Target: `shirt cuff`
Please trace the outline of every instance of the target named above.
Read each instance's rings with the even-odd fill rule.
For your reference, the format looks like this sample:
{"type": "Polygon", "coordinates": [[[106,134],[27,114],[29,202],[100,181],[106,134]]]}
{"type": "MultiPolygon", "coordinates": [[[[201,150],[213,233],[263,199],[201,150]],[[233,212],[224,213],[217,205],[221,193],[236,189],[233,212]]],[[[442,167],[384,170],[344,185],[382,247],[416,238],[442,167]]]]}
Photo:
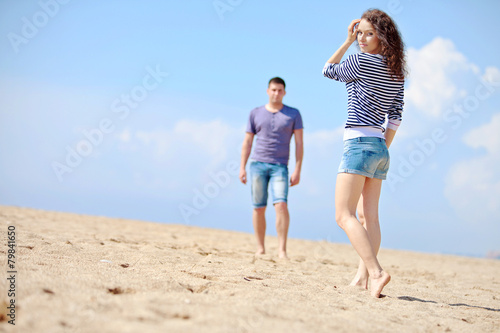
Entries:
{"type": "Polygon", "coordinates": [[[402,120],[389,119],[387,125],[387,129],[391,129],[396,131],[400,125],[401,121],[402,120]]]}

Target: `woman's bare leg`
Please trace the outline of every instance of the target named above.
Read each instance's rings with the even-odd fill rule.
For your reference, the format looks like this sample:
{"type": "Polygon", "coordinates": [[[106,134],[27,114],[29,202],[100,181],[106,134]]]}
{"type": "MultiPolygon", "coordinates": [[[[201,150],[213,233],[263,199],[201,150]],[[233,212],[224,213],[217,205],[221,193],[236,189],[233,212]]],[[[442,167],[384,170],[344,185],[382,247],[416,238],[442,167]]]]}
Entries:
{"type": "Polygon", "coordinates": [[[356,208],[365,184],[366,177],[360,175],[343,173],[339,173],[337,177],[335,196],[336,220],[338,224],[346,233],[351,243],[363,261],[367,269],[371,282],[371,294],[375,297],[380,297],[380,294],[384,287],[390,280],[390,275],[383,270],[379,263],[373,248],[372,247],[368,233],[356,217],[356,208]]]}
{"type": "MultiPolygon", "coordinates": [[[[382,181],[378,179],[374,179],[366,178],[364,188],[363,186],[362,194],[358,202],[357,209],[358,219],[363,226],[367,231],[370,242],[375,253],[377,255],[380,247],[381,237],[378,213],[378,207],[382,181]]],[[[357,273],[350,284],[352,286],[358,286],[368,290],[368,281],[369,275],[365,265],[362,259],[360,259],[357,273]]]]}
{"type": "MultiPolygon", "coordinates": [[[[369,275],[365,265],[361,257],[359,260],[358,269],[356,274],[352,281],[351,280],[350,286],[355,286],[363,288],[368,290],[368,283],[369,275]]],[[[363,196],[362,194],[358,202],[357,209],[357,213],[358,219],[365,229],[366,231],[366,222],[364,214],[363,205],[363,196]]]]}

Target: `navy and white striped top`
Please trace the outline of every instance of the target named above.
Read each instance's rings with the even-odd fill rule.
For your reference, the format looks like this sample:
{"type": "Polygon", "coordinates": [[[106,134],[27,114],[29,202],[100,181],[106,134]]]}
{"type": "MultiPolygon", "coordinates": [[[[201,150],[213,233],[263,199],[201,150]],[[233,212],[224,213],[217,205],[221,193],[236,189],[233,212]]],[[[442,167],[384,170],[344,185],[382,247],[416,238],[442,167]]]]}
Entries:
{"type": "Polygon", "coordinates": [[[335,64],[327,63],[323,69],[323,75],[329,78],[342,82],[346,82],[346,86],[348,94],[348,118],[346,124],[346,129],[356,127],[369,127],[380,130],[382,134],[385,130],[383,126],[387,116],[388,120],[387,128],[397,129],[401,122],[404,100],[404,81],[395,80],[391,77],[382,55],[365,53],[358,53],[348,56],[344,61],[339,64],[335,64]]]}

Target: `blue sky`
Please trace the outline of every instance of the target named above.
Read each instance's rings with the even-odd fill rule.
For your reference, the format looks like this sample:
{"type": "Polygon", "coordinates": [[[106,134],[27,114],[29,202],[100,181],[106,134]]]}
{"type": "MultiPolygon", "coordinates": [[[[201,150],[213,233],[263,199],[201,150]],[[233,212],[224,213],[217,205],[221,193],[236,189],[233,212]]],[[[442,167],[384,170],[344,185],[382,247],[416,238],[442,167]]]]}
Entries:
{"type": "MultiPolygon", "coordinates": [[[[0,0],[0,204],[252,232],[250,189],[239,182],[237,173],[244,130],[250,109],[267,103],[266,84],[270,77],[282,76],[288,85],[284,103],[300,109],[304,122],[305,155],[301,184],[289,191],[289,202],[291,217],[290,237],[337,242],[349,242],[334,220],[334,191],[336,174],[342,150],[342,130],[346,117],[346,86],[322,77],[323,64],[344,40],[348,24],[370,7],[387,11],[398,24],[407,47],[410,75],[406,83],[405,108],[402,124],[391,149],[391,170],[381,195],[382,247],[428,252],[484,256],[489,251],[500,251],[500,176],[497,165],[500,161],[500,45],[494,40],[499,1],[422,1],[400,0],[372,1],[248,1],[244,0],[154,1],[100,1],[52,0],[28,1],[0,0]]],[[[273,211],[268,209],[268,234],[275,235],[273,211]]]]}

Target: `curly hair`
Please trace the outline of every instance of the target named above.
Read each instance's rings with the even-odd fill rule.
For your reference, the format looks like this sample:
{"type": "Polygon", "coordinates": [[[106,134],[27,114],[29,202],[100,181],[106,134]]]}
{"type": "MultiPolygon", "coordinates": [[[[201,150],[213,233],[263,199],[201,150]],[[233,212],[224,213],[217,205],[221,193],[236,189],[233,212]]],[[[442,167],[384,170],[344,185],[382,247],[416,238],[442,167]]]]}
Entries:
{"type": "Polygon", "coordinates": [[[372,24],[376,31],[381,46],[381,50],[380,54],[386,57],[386,62],[390,72],[394,79],[399,80],[403,80],[408,73],[406,66],[406,60],[404,50],[404,44],[396,24],[389,15],[382,11],[377,9],[369,9],[363,13],[361,19],[365,19],[372,24]]]}

